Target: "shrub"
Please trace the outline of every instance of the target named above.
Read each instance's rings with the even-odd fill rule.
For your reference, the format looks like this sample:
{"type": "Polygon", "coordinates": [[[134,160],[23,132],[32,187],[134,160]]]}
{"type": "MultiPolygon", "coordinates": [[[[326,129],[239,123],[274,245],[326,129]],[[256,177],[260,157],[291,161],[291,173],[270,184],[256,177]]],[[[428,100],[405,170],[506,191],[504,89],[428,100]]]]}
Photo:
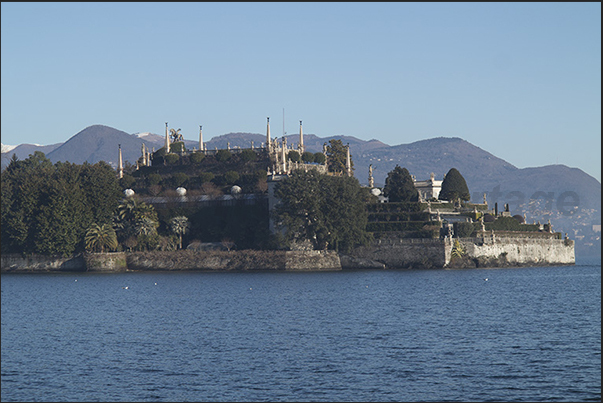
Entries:
{"type": "Polygon", "coordinates": [[[314,162],[320,164],[324,164],[326,160],[326,156],[321,152],[318,152],[314,154],[314,162]]]}
{"type": "Polygon", "coordinates": [[[290,150],[288,154],[288,159],[292,161],[293,162],[300,162],[301,158],[299,152],[298,152],[294,150],[290,150]]]}
{"type": "Polygon", "coordinates": [[[161,181],[162,179],[161,175],[154,173],[152,174],[150,174],[147,179],[149,187],[150,186],[158,185],[161,181]]]}
{"type": "Polygon", "coordinates": [[[178,162],[180,158],[179,155],[178,155],[174,153],[168,153],[170,154],[166,154],[164,157],[165,162],[169,165],[173,165],[177,163],[178,162]]]}
{"type": "Polygon", "coordinates": [[[231,185],[236,183],[239,179],[239,173],[231,170],[232,171],[228,171],[224,174],[224,178],[225,184],[231,185]]]}
{"type": "Polygon", "coordinates": [[[177,187],[183,186],[186,185],[187,181],[189,180],[189,176],[182,172],[177,172],[172,175],[171,182],[172,186],[177,187]]]}
{"type": "Polygon", "coordinates": [[[201,152],[196,152],[190,155],[190,159],[191,163],[195,164],[199,164],[200,163],[204,160],[205,156],[205,154],[201,152]]]}
{"type": "Polygon", "coordinates": [[[132,187],[136,181],[136,180],[133,176],[125,174],[120,180],[120,184],[123,189],[127,189],[132,187]]]}
{"type": "Polygon", "coordinates": [[[476,229],[474,223],[466,222],[455,222],[453,225],[456,237],[463,238],[469,237],[474,233],[476,229]]]}
{"type": "Polygon", "coordinates": [[[240,154],[241,160],[245,162],[248,162],[255,161],[257,157],[257,155],[255,151],[248,149],[244,149],[240,154]]]}
{"type": "Polygon", "coordinates": [[[216,160],[219,162],[225,162],[231,159],[232,155],[232,153],[228,150],[222,149],[218,151],[216,155],[216,160]]]}
{"type": "MultiPolygon", "coordinates": [[[[302,154],[301,158],[303,162],[310,163],[315,162],[315,154],[307,151],[302,154]]],[[[320,154],[322,154],[321,152],[320,154]]]]}
{"type": "Polygon", "coordinates": [[[175,142],[171,144],[170,148],[170,152],[177,153],[181,153],[187,150],[186,149],[184,142],[180,142],[182,141],[178,142],[175,142]]]}

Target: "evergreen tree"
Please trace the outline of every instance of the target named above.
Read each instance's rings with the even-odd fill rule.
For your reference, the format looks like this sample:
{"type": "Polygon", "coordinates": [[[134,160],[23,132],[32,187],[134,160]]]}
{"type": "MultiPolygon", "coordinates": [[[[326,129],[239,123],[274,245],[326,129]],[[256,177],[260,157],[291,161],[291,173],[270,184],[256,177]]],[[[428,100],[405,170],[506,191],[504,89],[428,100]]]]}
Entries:
{"type": "Polygon", "coordinates": [[[464,178],[456,168],[451,168],[445,177],[442,183],[442,187],[439,196],[440,200],[454,201],[460,198],[461,200],[466,201],[470,201],[470,194],[466,182],[464,178]]]}
{"type": "Polygon", "coordinates": [[[275,221],[277,226],[285,231],[285,238],[287,242],[295,242],[309,240],[316,250],[332,249],[344,251],[348,251],[355,246],[369,242],[370,236],[365,230],[368,216],[365,204],[365,194],[356,178],[345,176],[331,176],[320,174],[313,169],[308,172],[297,171],[278,184],[275,189],[275,196],[280,200],[275,209],[275,221]]]}
{"type": "Polygon", "coordinates": [[[289,160],[290,160],[293,162],[299,162],[301,161],[301,157],[298,151],[294,150],[290,150],[287,155],[289,160]]]}
{"type": "Polygon", "coordinates": [[[402,168],[397,165],[394,169],[388,173],[384,190],[384,196],[388,197],[390,202],[418,201],[419,195],[414,185],[414,182],[410,174],[406,168],[402,168]]]}
{"type": "Polygon", "coordinates": [[[2,251],[9,253],[32,253],[69,255],[84,250],[84,239],[86,230],[92,222],[109,223],[114,209],[121,195],[115,172],[109,165],[103,162],[92,165],[85,163],[81,165],[70,163],[58,162],[54,165],[40,152],[36,152],[24,161],[13,159],[2,175],[2,251]]]}
{"type": "Polygon", "coordinates": [[[308,151],[304,151],[301,157],[302,161],[306,163],[310,163],[315,162],[315,160],[314,153],[308,151]]]}
{"type": "MultiPolygon", "coordinates": [[[[326,147],[327,155],[328,171],[342,174],[346,172],[347,152],[347,146],[344,145],[340,139],[331,139],[326,147]]],[[[350,157],[351,167],[353,171],[354,164],[351,156],[350,157]]]]}

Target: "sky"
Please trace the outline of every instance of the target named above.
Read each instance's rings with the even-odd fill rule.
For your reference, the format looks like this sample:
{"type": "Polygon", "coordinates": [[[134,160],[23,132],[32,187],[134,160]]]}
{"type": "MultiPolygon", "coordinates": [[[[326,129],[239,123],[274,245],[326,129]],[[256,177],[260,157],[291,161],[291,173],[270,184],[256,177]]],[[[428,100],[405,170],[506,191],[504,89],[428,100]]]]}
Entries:
{"type": "Polygon", "coordinates": [[[149,132],[163,135],[166,127],[180,129],[185,139],[196,140],[202,124],[204,141],[230,132],[266,133],[266,117],[270,117],[272,138],[299,132],[299,120],[303,120],[303,133],[325,137],[343,135],[397,145],[438,137],[458,137],[520,168],[560,164],[578,168],[601,181],[601,2],[475,3],[338,2],[266,3],[145,2],[55,3],[1,2],[1,140],[4,145],[33,144],[47,145],[64,142],[88,126],[102,124],[131,134],[149,132]]]}

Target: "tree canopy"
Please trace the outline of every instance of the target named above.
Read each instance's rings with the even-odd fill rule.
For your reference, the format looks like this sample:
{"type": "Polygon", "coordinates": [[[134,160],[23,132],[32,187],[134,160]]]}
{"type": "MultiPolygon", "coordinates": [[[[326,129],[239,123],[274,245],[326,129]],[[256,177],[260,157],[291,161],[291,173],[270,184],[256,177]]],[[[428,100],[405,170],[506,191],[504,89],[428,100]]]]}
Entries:
{"type": "Polygon", "coordinates": [[[368,214],[366,210],[366,195],[356,178],[345,176],[331,176],[321,174],[314,170],[306,172],[297,171],[276,185],[275,194],[279,201],[275,208],[275,225],[284,232],[286,243],[310,241],[315,250],[333,249],[347,252],[355,246],[365,244],[370,240],[370,236],[366,231],[366,227],[368,214]]]}
{"type": "Polygon", "coordinates": [[[100,162],[93,165],[86,163],[82,165],[60,162],[53,165],[42,152],[37,151],[22,162],[14,157],[2,174],[1,233],[1,252],[30,254],[35,253],[67,256],[84,250],[85,246],[84,240],[86,231],[93,223],[104,224],[111,223],[112,213],[122,195],[115,172],[106,162],[100,162]]]}
{"type": "MultiPolygon", "coordinates": [[[[328,169],[330,172],[341,173],[346,173],[347,151],[347,146],[343,144],[342,140],[338,139],[331,139],[326,147],[327,161],[328,165],[328,169]]],[[[351,168],[354,169],[353,159],[350,155],[351,168]]]]}
{"type": "Polygon", "coordinates": [[[397,165],[396,165],[394,169],[388,173],[384,190],[384,196],[388,197],[390,202],[418,201],[419,195],[416,189],[412,178],[408,170],[397,165]]]}
{"type": "Polygon", "coordinates": [[[460,198],[461,200],[466,201],[470,201],[470,195],[468,187],[464,178],[456,168],[451,168],[445,177],[442,183],[442,187],[439,196],[440,200],[454,201],[460,198]]]}

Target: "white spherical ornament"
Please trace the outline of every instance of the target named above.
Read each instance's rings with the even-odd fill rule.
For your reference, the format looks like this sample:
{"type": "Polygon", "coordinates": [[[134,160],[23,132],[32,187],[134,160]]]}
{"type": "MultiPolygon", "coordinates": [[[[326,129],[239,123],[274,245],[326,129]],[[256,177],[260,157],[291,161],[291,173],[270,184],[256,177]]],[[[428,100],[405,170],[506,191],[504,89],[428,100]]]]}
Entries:
{"type": "Polygon", "coordinates": [[[187,191],[186,189],[182,187],[178,187],[176,190],[177,194],[182,197],[183,196],[185,196],[187,191]]]}
{"type": "Polygon", "coordinates": [[[132,197],[135,193],[132,189],[128,188],[130,189],[125,189],[124,192],[125,196],[128,197],[132,197]]]}
{"type": "Polygon", "coordinates": [[[231,188],[231,194],[233,195],[237,195],[241,193],[241,188],[239,186],[235,185],[231,188]]]}

